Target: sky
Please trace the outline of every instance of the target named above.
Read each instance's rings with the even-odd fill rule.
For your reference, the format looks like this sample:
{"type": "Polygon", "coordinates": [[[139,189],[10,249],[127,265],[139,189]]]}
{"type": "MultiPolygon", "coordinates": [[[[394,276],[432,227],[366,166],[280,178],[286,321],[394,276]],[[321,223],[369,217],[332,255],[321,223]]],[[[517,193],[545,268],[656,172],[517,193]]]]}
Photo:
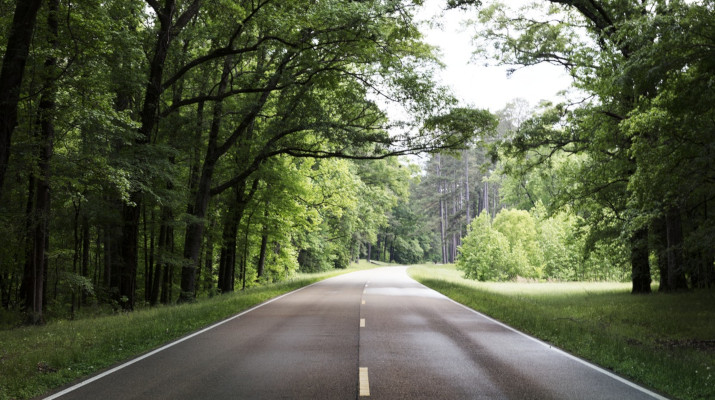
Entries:
{"type": "Polygon", "coordinates": [[[452,10],[442,13],[446,0],[427,0],[417,16],[420,21],[442,14],[437,20],[443,27],[431,28],[424,23],[422,29],[426,42],[440,48],[445,69],[438,74],[442,84],[451,88],[456,97],[462,101],[464,106],[471,106],[488,109],[493,112],[500,110],[509,102],[517,98],[524,98],[533,108],[542,100],[556,100],[558,92],[568,88],[571,80],[561,67],[545,64],[519,69],[507,78],[507,66],[483,66],[487,60],[471,60],[474,47],[471,42],[475,27],[465,27],[463,21],[476,17],[476,10],[465,11],[459,10],[452,10]]]}

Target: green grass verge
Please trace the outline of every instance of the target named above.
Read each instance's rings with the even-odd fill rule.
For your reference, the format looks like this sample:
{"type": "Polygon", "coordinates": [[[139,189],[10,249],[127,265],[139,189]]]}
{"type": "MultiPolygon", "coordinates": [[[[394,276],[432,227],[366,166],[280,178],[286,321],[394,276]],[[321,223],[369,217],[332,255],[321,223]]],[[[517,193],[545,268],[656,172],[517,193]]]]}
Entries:
{"type": "Polygon", "coordinates": [[[347,269],[314,274],[300,274],[288,281],[249,289],[245,291],[208,298],[189,304],[157,307],[133,312],[71,321],[61,320],[38,327],[30,326],[0,331],[0,400],[25,399],[41,395],[78,379],[139,355],[277,296],[321,280],[344,273],[376,267],[363,261],[347,269]]]}
{"type": "Polygon", "coordinates": [[[678,399],[715,399],[715,289],[673,294],[630,295],[630,284],[612,283],[490,283],[473,281],[462,278],[462,273],[453,266],[430,265],[411,267],[408,272],[413,278],[459,302],[529,334],[641,384],[678,399]]]}

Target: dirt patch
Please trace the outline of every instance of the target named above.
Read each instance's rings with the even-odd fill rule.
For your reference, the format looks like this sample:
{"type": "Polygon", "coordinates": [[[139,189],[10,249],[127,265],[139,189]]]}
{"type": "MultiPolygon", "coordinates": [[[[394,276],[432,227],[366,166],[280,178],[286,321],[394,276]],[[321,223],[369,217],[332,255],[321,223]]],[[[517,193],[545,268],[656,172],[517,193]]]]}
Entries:
{"type": "Polygon", "coordinates": [[[715,352],[715,340],[700,340],[694,339],[672,340],[666,340],[660,339],[655,341],[660,348],[675,349],[689,348],[693,349],[706,352],[715,352]]]}
{"type": "Polygon", "coordinates": [[[46,363],[44,362],[40,362],[37,364],[37,368],[38,372],[43,373],[52,373],[57,372],[57,369],[52,367],[46,363]]]}

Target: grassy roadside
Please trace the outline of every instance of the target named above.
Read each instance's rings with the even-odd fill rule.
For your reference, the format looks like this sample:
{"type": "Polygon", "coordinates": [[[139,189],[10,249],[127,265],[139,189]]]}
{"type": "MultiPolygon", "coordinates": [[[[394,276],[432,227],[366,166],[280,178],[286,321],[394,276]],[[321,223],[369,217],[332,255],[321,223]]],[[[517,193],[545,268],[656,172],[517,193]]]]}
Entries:
{"type": "Polygon", "coordinates": [[[69,321],[56,321],[40,327],[23,327],[10,330],[0,331],[0,400],[31,398],[141,354],[277,296],[330,277],[376,266],[362,261],[348,269],[315,274],[301,274],[289,281],[248,289],[244,291],[201,300],[195,303],[152,308],[128,313],[69,321]]]}
{"type": "Polygon", "coordinates": [[[452,265],[438,266],[431,265],[411,267],[408,272],[413,278],[459,302],[525,332],[646,386],[678,399],[715,399],[715,290],[663,295],[635,296],[629,294],[630,285],[614,283],[487,283],[468,280],[452,265]]]}

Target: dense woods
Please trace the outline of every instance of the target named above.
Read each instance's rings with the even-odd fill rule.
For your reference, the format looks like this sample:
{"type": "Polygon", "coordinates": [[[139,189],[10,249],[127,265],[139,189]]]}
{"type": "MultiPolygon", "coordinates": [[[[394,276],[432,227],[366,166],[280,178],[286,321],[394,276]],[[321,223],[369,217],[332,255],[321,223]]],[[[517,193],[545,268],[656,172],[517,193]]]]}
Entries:
{"type": "Polygon", "coordinates": [[[533,106],[517,99],[496,113],[461,107],[431,76],[438,63],[432,48],[423,43],[413,16],[422,1],[192,0],[0,0],[0,136],[0,295],[3,317],[40,324],[48,317],[71,317],[85,309],[125,309],[187,301],[290,277],[295,272],[343,268],[358,257],[403,263],[455,262],[474,279],[632,279],[634,293],[648,293],[654,278],[663,291],[709,286],[715,282],[714,151],[715,6],[714,2],[544,0],[527,9],[513,10],[500,3],[450,0],[443,6],[463,8],[475,16],[477,53],[493,62],[520,67],[546,62],[563,66],[571,74],[576,90],[564,103],[533,106]],[[428,153],[419,166],[394,156],[428,153]],[[399,121],[387,117],[390,107],[408,116],[399,121]]]}
{"type": "Polygon", "coordinates": [[[29,322],[41,323],[47,314],[70,317],[88,304],[131,310],[139,306],[183,301],[285,278],[297,270],[312,271],[344,267],[377,240],[378,229],[387,225],[387,214],[406,193],[411,174],[392,156],[460,147],[466,138],[421,128],[426,119],[447,114],[455,101],[430,78],[436,61],[430,48],[422,43],[412,17],[417,2],[387,1],[225,1],[175,0],[67,1],[61,0],[15,1],[0,1],[2,144],[0,158],[0,236],[4,244],[0,256],[0,289],[3,312],[10,316],[22,311],[29,322]],[[392,103],[410,117],[402,121],[389,120],[384,111],[392,103]]]}

